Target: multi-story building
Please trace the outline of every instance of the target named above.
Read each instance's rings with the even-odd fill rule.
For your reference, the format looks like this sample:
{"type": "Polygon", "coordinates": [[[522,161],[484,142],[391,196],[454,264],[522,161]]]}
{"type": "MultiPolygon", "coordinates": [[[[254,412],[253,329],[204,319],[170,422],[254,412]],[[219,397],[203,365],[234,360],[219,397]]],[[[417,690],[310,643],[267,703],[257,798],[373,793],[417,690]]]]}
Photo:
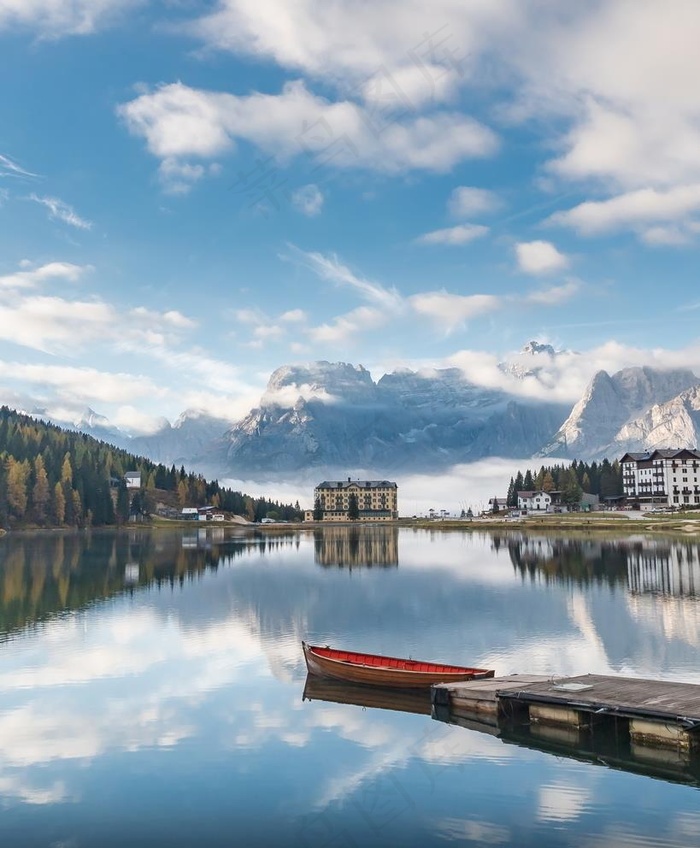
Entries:
{"type": "Polygon", "coordinates": [[[671,506],[700,505],[700,451],[693,449],[658,449],[650,452],[640,453],[626,453],[620,460],[622,472],[624,494],[627,499],[642,504],[653,504],[671,506]]]}
{"type": "Polygon", "coordinates": [[[349,478],[345,481],[324,481],[314,489],[314,504],[320,503],[324,521],[342,521],[349,520],[350,500],[352,495],[356,497],[358,509],[358,521],[390,521],[398,518],[397,494],[397,483],[385,480],[362,481],[349,478]]]}

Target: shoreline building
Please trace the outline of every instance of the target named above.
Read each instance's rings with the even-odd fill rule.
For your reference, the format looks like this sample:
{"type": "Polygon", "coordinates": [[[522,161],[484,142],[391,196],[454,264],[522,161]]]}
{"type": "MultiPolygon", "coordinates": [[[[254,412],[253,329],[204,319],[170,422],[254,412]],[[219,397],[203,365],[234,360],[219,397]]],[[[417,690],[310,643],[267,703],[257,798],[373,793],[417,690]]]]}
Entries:
{"type": "Polygon", "coordinates": [[[662,504],[669,506],[700,505],[700,451],[693,449],[659,449],[642,453],[627,453],[619,460],[622,469],[623,491],[628,501],[635,501],[641,504],[662,504]]]}
{"type": "MultiPolygon", "coordinates": [[[[353,480],[348,477],[346,481],[324,481],[314,488],[314,505],[319,503],[323,512],[322,521],[349,521],[350,499],[352,495],[356,496],[358,509],[358,521],[391,521],[398,519],[397,493],[399,488],[395,482],[384,480],[353,480]]],[[[307,520],[313,520],[313,510],[307,512],[307,520]]]]}

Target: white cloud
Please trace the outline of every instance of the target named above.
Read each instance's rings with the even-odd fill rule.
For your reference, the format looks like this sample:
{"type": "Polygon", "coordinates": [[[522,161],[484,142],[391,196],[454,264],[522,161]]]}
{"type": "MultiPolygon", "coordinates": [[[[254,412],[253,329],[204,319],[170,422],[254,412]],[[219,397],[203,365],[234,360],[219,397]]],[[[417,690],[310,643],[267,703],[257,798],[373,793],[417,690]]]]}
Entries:
{"type": "Polygon", "coordinates": [[[146,2],[146,0],[68,0],[4,0],[0,0],[0,30],[16,26],[20,26],[35,29],[43,36],[48,38],[69,35],[83,35],[92,33],[112,20],[118,15],[146,2]]]}
{"type": "Polygon", "coordinates": [[[147,324],[154,326],[162,323],[178,329],[188,330],[197,327],[197,322],[176,310],[169,310],[163,313],[141,307],[136,307],[130,310],[129,315],[147,324]]]}
{"type": "Polygon", "coordinates": [[[5,290],[25,289],[34,288],[45,283],[50,280],[63,279],[71,282],[75,282],[88,272],[92,270],[91,266],[81,266],[70,263],[60,262],[53,262],[31,269],[31,263],[21,263],[22,270],[8,275],[0,276],[0,291],[5,290]]]}
{"type": "Polygon", "coordinates": [[[324,196],[316,184],[308,184],[295,191],[292,195],[292,203],[300,212],[308,217],[313,217],[319,214],[322,210],[324,202],[324,196]]]}
{"type": "Polygon", "coordinates": [[[417,238],[416,242],[420,244],[431,245],[439,244],[446,245],[462,245],[484,236],[489,232],[489,228],[483,225],[471,224],[463,224],[452,227],[438,230],[427,233],[417,238]]]}
{"type": "Polygon", "coordinates": [[[192,186],[205,175],[206,171],[204,165],[182,162],[174,157],[167,157],[161,161],[158,171],[159,179],[166,193],[176,195],[186,194],[191,190],[192,186]]]}
{"type": "Polygon", "coordinates": [[[583,235],[595,235],[627,228],[640,229],[644,232],[650,224],[682,222],[694,213],[700,211],[700,182],[692,184],[679,186],[666,190],[646,188],[629,192],[601,201],[587,201],[571,209],[555,213],[548,219],[548,223],[570,227],[583,235]]]}
{"type": "Polygon", "coordinates": [[[32,391],[41,391],[49,388],[58,390],[65,402],[87,403],[98,402],[121,403],[139,398],[162,397],[166,391],[153,383],[151,379],[141,375],[105,372],[89,367],[58,366],[47,364],[36,365],[19,362],[6,362],[0,360],[0,376],[7,380],[21,381],[32,387],[32,391]]]}
{"type": "Polygon", "coordinates": [[[327,323],[308,329],[308,335],[314,342],[338,344],[349,342],[354,336],[377,328],[385,323],[387,319],[386,313],[375,308],[363,306],[341,316],[337,317],[331,324],[327,323]]]}
{"type": "Polygon", "coordinates": [[[348,286],[356,290],[365,299],[385,309],[395,311],[401,310],[403,303],[401,296],[395,288],[388,289],[376,283],[367,280],[355,274],[346,266],[341,263],[338,257],[333,254],[326,255],[316,252],[306,252],[301,250],[293,245],[289,245],[292,255],[297,258],[307,267],[322,279],[344,286],[348,286]]]}
{"type": "MultiPolygon", "coordinates": [[[[511,3],[506,0],[476,0],[467,6],[447,0],[436,0],[429,10],[417,0],[380,0],[363,8],[360,15],[355,4],[346,0],[327,3],[322,0],[306,0],[291,7],[285,0],[264,0],[254,3],[247,0],[219,0],[214,11],[204,16],[190,26],[190,30],[211,47],[274,60],[278,65],[327,80],[365,81],[368,76],[384,72],[406,98],[416,97],[417,72],[422,72],[425,86],[432,86],[436,98],[445,90],[444,76],[468,76],[475,54],[479,53],[487,32],[500,19],[507,19],[511,3]]],[[[424,96],[421,86],[417,95],[424,96]]]]}
{"type": "Polygon", "coordinates": [[[429,292],[412,296],[408,299],[416,314],[427,316],[437,322],[439,326],[449,332],[466,321],[483,314],[497,310],[503,305],[502,299],[492,295],[477,294],[468,296],[452,294],[443,292],[429,292]]]}
{"type": "Polygon", "coordinates": [[[561,285],[538,290],[525,295],[524,300],[529,303],[533,303],[543,305],[556,305],[564,302],[568,300],[579,292],[581,288],[580,282],[576,280],[570,280],[561,285]]]}
{"type": "Polygon", "coordinates": [[[92,228],[92,223],[78,215],[70,205],[57,198],[45,196],[41,197],[33,193],[28,199],[44,206],[49,210],[49,214],[52,219],[58,220],[71,226],[79,229],[88,230],[92,228]]]}
{"type": "Polygon", "coordinates": [[[461,186],[453,190],[448,201],[448,211],[454,218],[467,218],[496,211],[503,204],[497,194],[489,189],[461,186]]]}
{"type": "Polygon", "coordinates": [[[285,334],[285,329],[277,325],[258,325],[253,332],[253,336],[257,339],[264,342],[273,339],[278,339],[285,334]]]}
{"type": "Polygon", "coordinates": [[[593,181],[610,192],[648,187],[668,188],[700,180],[700,105],[694,83],[700,74],[700,58],[694,38],[700,27],[700,6],[693,0],[676,0],[671,15],[663,4],[649,0],[613,0],[574,4],[563,15],[558,4],[527,0],[475,0],[466,5],[449,0],[434,0],[429,11],[416,0],[379,0],[359,16],[352,0],[306,0],[291,7],[283,0],[218,0],[214,9],[192,23],[188,29],[210,47],[274,61],[279,66],[320,80],[350,99],[382,104],[389,114],[399,114],[403,102],[419,108],[451,96],[458,87],[496,94],[500,114],[513,120],[546,119],[538,125],[549,131],[548,146],[556,150],[548,170],[564,180],[593,181]]]}
{"type": "Polygon", "coordinates": [[[280,315],[280,320],[286,322],[293,323],[297,323],[304,322],[307,317],[305,312],[301,309],[297,308],[292,310],[287,311],[280,315]]]}
{"type": "Polygon", "coordinates": [[[549,242],[537,240],[539,241],[519,243],[515,245],[516,256],[519,269],[525,273],[534,275],[547,274],[565,270],[570,264],[569,260],[564,254],[560,253],[554,245],[549,242]]]}
{"type": "Polygon", "coordinates": [[[58,297],[31,296],[14,303],[0,304],[0,339],[45,352],[72,352],[101,337],[116,323],[116,314],[112,307],[101,302],[69,301],[58,297]]]}
{"type": "MultiPolygon", "coordinates": [[[[492,131],[464,114],[438,111],[426,117],[414,114],[396,120],[378,132],[372,128],[371,117],[363,107],[349,101],[332,102],[311,93],[301,80],[285,83],[280,95],[256,93],[242,96],[196,89],[177,83],[146,91],[133,100],[118,107],[117,112],[132,133],[145,139],[149,151],[177,173],[185,171],[190,167],[189,159],[210,159],[234,151],[237,139],[244,139],[283,162],[302,154],[311,155],[323,167],[368,169],[397,174],[411,169],[441,172],[447,171],[464,159],[487,156],[496,150],[498,142],[492,131]]],[[[194,166],[193,177],[201,176],[194,166]]]]}
{"type": "MultiPolygon", "coordinates": [[[[21,167],[16,161],[6,155],[0,154],[0,178],[12,177],[23,178],[34,178],[39,176],[21,167]]],[[[0,1],[0,17],[2,12],[2,6],[0,1]]],[[[1,16],[0,21],[1,24],[1,16]]]]}

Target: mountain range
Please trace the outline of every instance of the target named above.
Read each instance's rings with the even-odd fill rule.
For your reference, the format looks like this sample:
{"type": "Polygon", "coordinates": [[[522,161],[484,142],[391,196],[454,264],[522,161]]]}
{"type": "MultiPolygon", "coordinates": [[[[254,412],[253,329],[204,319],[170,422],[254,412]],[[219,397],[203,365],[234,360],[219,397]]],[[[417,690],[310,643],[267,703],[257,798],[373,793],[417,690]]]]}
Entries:
{"type": "MultiPolygon", "coordinates": [[[[172,424],[164,419],[160,428],[151,435],[130,437],[93,410],[87,410],[68,426],[159,462],[185,466],[218,478],[250,478],[260,480],[333,472],[345,474],[435,472],[490,456],[576,458],[588,461],[619,457],[624,452],[666,447],[696,447],[700,441],[700,380],[688,369],[661,370],[649,367],[627,368],[611,375],[599,370],[575,405],[539,400],[518,392],[474,384],[457,368],[414,371],[401,368],[375,381],[362,365],[323,362],[279,367],[272,375],[258,405],[238,422],[217,418],[197,410],[187,410],[172,424]]],[[[564,353],[531,341],[513,361],[498,366],[511,384],[529,380],[552,384],[548,366],[564,353]]],[[[29,413],[46,419],[45,410],[35,409],[29,413]]]]}

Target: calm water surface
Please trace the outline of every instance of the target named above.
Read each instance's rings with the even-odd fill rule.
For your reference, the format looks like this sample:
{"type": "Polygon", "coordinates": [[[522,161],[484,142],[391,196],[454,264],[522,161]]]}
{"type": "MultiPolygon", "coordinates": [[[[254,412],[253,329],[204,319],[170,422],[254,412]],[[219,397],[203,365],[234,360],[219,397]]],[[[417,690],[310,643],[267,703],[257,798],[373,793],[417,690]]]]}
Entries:
{"type": "Polygon", "coordinates": [[[458,844],[477,846],[700,846],[699,771],[670,752],[631,768],[603,756],[595,764],[563,753],[558,739],[528,741],[434,721],[429,715],[340,703],[332,690],[303,701],[306,674],[299,641],[495,668],[498,673],[616,673],[700,682],[700,550],[695,543],[637,539],[601,542],[415,531],[374,527],[242,539],[217,528],[183,533],[136,531],[117,534],[12,536],[0,540],[0,846],[89,846],[424,846],[458,844]]]}

